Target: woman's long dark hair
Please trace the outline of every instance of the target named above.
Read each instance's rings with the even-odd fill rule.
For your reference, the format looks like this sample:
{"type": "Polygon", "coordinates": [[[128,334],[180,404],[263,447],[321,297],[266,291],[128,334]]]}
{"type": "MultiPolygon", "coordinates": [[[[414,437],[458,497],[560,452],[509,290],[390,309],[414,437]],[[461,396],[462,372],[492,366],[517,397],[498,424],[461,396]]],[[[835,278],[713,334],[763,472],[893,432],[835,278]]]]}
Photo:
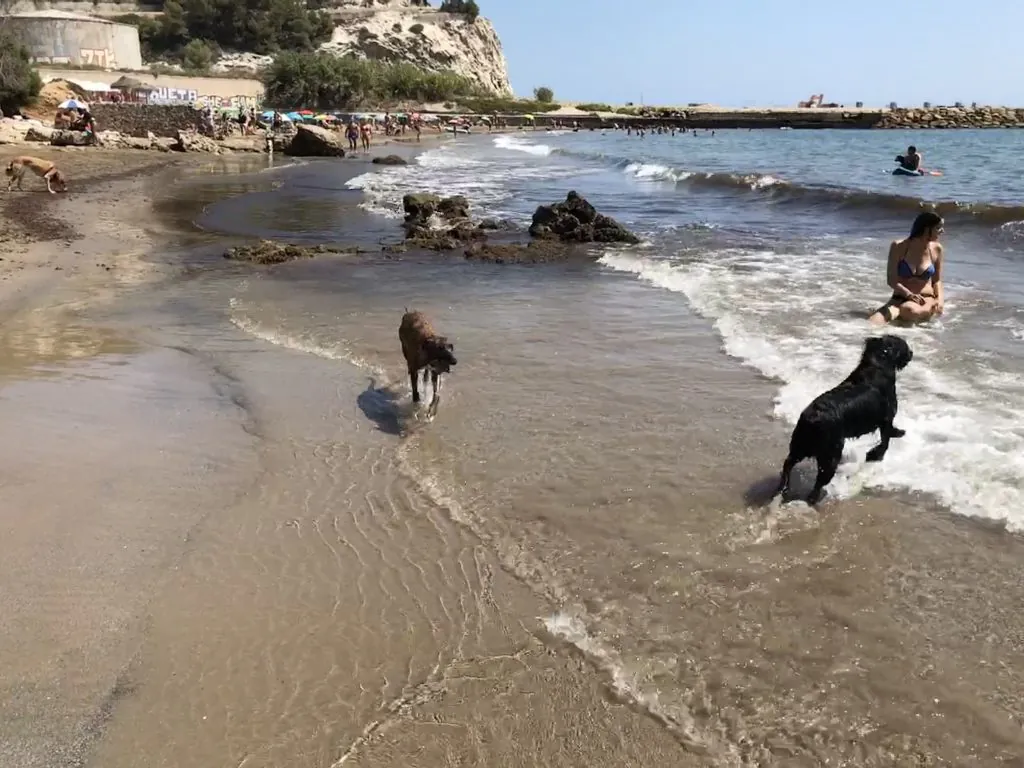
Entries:
{"type": "Polygon", "coordinates": [[[912,226],[909,238],[914,239],[925,236],[929,230],[942,225],[943,221],[942,217],[936,213],[931,211],[926,211],[918,215],[915,219],[912,226]]]}

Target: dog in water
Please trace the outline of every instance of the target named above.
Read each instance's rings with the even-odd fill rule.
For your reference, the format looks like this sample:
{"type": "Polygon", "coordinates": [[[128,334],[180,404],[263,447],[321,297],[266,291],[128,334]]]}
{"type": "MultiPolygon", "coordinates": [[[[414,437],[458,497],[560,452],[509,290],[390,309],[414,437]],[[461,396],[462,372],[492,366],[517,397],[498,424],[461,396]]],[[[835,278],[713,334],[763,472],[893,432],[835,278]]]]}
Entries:
{"type": "Polygon", "coordinates": [[[852,373],[836,387],[818,396],[801,414],[790,440],[789,453],[784,463],[778,488],[773,497],[788,493],[790,474],[795,465],[804,459],[814,457],[817,463],[817,475],[815,485],[808,498],[808,504],[815,504],[821,499],[824,489],[833,479],[841,459],[845,440],[878,431],[882,440],[867,453],[867,461],[881,461],[886,454],[891,439],[901,437],[906,433],[892,424],[898,409],[896,374],[910,363],[914,354],[903,338],[894,335],[867,338],[860,361],[852,373]]]}
{"type": "Polygon", "coordinates": [[[411,382],[413,403],[421,401],[418,386],[418,374],[422,369],[424,388],[429,374],[433,395],[428,410],[429,416],[435,414],[439,403],[440,383],[441,375],[450,371],[451,366],[457,365],[457,361],[453,353],[454,347],[446,337],[437,335],[425,314],[420,311],[405,311],[399,329],[399,335],[411,382]]]}
{"type": "Polygon", "coordinates": [[[9,179],[7,189],[9,193],[16,182],[18,190],[22,190],[22,183],[25,173],[30,170],[45,181],[48,190],[52,195],[59,191],[66,192],[68,187],[65,177],[53,162],[32,156],[17,156],[8,163],[5,172],[9,179]]]}

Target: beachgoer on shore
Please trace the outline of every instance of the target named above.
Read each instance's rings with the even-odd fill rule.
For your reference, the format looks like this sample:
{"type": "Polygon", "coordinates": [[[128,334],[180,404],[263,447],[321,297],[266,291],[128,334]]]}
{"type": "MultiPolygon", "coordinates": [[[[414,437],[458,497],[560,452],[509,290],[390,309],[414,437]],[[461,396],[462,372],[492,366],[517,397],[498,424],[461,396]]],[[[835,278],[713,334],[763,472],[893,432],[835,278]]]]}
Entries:
{"type": "Polygon", "coordinates": [[[915,217],[909,237],[904,240],[891,242],[887,263],[887,283],[893,290],[893,295],[885,304],[870,315],[869,320],[875,324],[884,324],[897,319],[913,323],[923,322],[944,312],[944,291],[942,282],[943,248],[938,241],[944,230],[942,217],[933,212],[924,212],[915,217]]]}
{"type": "Polygon", "coordinates": [[[922,165],[923,157],[917,150],[915,146],[912,145],[908,147],[906,154],[902,155],[898,155],[895,159],[901,168],[907,171],[919,173],[923,171],[922,165]]]}
{"type": "Polygon", "coordinates": [[[360,135],[360,129],[354,118],[349,121],[346,131],[346,136],[348,140],[349,148],[352,151],[357,151],[360,135]]]}
{"type": "Polygon", "coordinates": [[[362,145],[364,152],[369,152],[370,148],[373,129],[371,123],[368,121],[364,121],[360,127],[360,134],[362,145]]]}

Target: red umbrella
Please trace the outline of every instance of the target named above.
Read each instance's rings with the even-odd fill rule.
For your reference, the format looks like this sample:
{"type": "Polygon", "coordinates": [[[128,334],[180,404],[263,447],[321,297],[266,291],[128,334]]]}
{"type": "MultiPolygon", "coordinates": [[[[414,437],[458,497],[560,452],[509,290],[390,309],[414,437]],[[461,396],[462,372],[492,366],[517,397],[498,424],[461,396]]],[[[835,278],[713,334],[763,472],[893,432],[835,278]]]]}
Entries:
{"type": "Polygon", "coordinates": [[[300,110],[299,113],[300,115],[307,116],[307,115],[311,116],[315,114],[313,111],[309,110],[300,110]]]}

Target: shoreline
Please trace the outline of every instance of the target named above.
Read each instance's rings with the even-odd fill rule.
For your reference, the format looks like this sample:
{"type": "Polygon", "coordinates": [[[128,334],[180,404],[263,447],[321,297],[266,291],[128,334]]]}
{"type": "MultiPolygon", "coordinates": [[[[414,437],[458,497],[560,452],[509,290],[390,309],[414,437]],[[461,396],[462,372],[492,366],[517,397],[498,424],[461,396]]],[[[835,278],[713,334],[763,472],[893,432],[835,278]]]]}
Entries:
{"type": "MultiPolygon", "coordinates": [[[[146,215],[168,190],[163,180],[207,162],[203,155],[153,158],[143,152],[76,152],[65,163],[80,185],[68,197],[25,192],[5,202],[3,284],[6,329],[0,341],[7,423],[30,438],[8,446],[4,464],[21,482],[0,486],[3,509],[0,576],[7,585],[2,603],[13,630],[0,643],[0,761],[25,768],[48,768],[54,763],[105,766],[176,766],[184,748],[195,764],[306,765],[328,768],[359,754],[360,764],[390,766],[432,754],[439,766],[451,754],[473,755],[483,741],[491,754],[533,754],[533,764],[560,763],[566,749],[594,764],[645,766],[648,758],[685,767],[699,765],[660,724],[608,699],[604,680],[564,642],[539,636],[531,618],[547,610],[524,586],[505,574],[495,555],[434,511],[422,518],[424,498],[400,513],[418,534],[412,555],[443,597],[440,613],[427,613],[434,634],[449,619],[446,605],[480,605],[473,637],[457,624],[443,631],[444,669],[422,668],[417,647],[405,648],[402,616],[415,604],[391,606],[386,593],[335,615],[318,601],[337,598],[333,580],[297,594],[261,613],[295,567],[340,568],[340,584],[381,546],[365,536],[363,494],[416,494],[398,470],[352,475],[366,490],[326,487],[328,510],[354,504],[354,520],[333,523],[357,560],[305,549],[305,538],[281,539],[279,533],[319,530],[319,506],[303,511],[292,503],[294,474],[319,465],[318,441],[336,440],[337,421],[350,436],[342,448],[374,456],[393,445],[343,414],[287,415],[307,402],[333,403],[328,391],[305,399],[288,380],[291,354],[275,352],[277,363],[245,373],[202,348],[202,339],[171,333],[125,303],[185,274],[180,265],[147,258],[178,238],[169,225],[146,215]],[[230,657],[264,634],[271,643],[298,643],[290,656],[303,664],[250,699],[246,668],[235,669],[230,657]],[[308,683],[314,702],[328,680],[336,692],[323,726],[314,712],[285,719],[293,686],[308,683]],[[244,701],[275,701],[282,709],[242,711],[224,721],[217,691],[237,690],[244,701]],[[252,558],[256,571],[238,562],[234,582],[208,566],[237,554],[252,558]],[[256,580],[285,553],[287,571],[255,589],[256,580]],[[385,672],[382,701],[366,694],[381,687],[376,664],[385,672]],[[301,443],[286,436],[293,427],[306,424],[301,443]],[[469,584],[448,583],[448,574],[463,571],[469,584]],[[253,616],[271,620],[274,627],[251,626],[253,616]],[[281,527],[281,512],[294,518],[296,528],[281,527]],[[338,666],[339,636],[347,661],[338,666]]],[[[362,386],[362,372],[347,364],[312,360],[317,379],[346,382],[353,398],[362,386]]],[[[389,555],[377,566],[387,572],[389,555]]]]}
{"type": "MultiPolygon", "coordinates": [[[[55,755],[96,768],[134,768],[144,754],[150,766],[243,764],[247,768],[469,764],[679,766],[716,764],[679,734],[692,724],[661,717],[616,676],[616,666],[587,634],[538,594],[538,574],[510,568],[510,558],[530,540],[482,539],[388,463],[394,441],[371,429],[352,405],[368,373],[346,360],[234,337],[216,308],[175,328],[156,324],[166,317],[140,311],[149,296],[124,297],[152,278],[182,276],[184,269],[173,262],[141,260],[187,235],[173,221],[145,216],[160,195],[147,190],[145,153],[111,153],[85,187],[67,198],[22,194],[16,213],[24,236],[56,238],[24,245],[23,266],[0,264],[30,299],[7,330],[8,348],[21,344],[21,364],[81,372],[70,381],[40,381],[8,367],[13,428],[31,436],[27,446],[9,446],[8,470],[21,480],[0,489],[10,514],[0,570],[18,612],[1,648],[6,689],[19,688],[0,705],[0,756],[23,768],[50,768],[55,755]]],[[[802,529],[797,517],[773,513],[731,521],[695,560],[677,562],[652,538],[653,574],[630,572],[631,578],[658,578],[643,597],[650,609],[677,603],[688,627],[706,626],[677,672],[682,686],[697,693],[697,732],[714,733],[723,722],[758,726],[758,706],[783,691],[836,705],[828,686],[852,693],[851,701],[884,701],[897,729],[863,730],[855,745],[872,754],[880,742],[893,760],[963,755],[943,740],[944,718],[967,720],[985,698],[964,682],[963,668],[1007,698],[1020,688],[1008,662],[986,668],[986,657],[1011,658],[1019,544],[996,529],[935,511],[925,499],[865,493],[802,529]],[[1005,625],[981,650],[949,639],[970,632],[981,604],[1005,625]],[[776,529],[794,529],[777,569],[767,559],[776,529]],[[814,644],[809,652],[787,645],[786,625],[798,621],[814,644]],[[728,679],[743,674],[761,677],[745,702],[728,679]],[[710,693],[691,667],[722,661],[710,693]],[[924,700],[895,686],[914,678],[928,695],[924,700]]],[[[979,739],[1006,746],[1017,743],[997,704],[984,707],[979,739]]],[[[750,429],[753,472],[775,473],[773,430],[750,429]]],[[[722,515],[718,502],[744,483],[732,476],[722,492],[691,491],[690,514],[722,515]]],[[[692,335],[695,368],[719,346],[708,321],[683,331],[692,335]]],[[[181,173],[212,159],[203,155],[163,156],[148,173],[181,173]]],[[[743,364],[728,360],[746,394],[766,389],[743,364]]],[[[743,741],[759,759],[782,755],[790,745],[743,741]]],[[[555,527],[534,529],[538,554],[555,527]]],[[[587,517],[599,547],[609,530],[587,517]]],[[[73,165],[82,175],[92,152],[77,153],[73,165]]],[[[211,244],[241,238],[192,232],[211,244]]],[[[221,265],[216,273],[259,274],[221,265]]],[[[376,166],[342,163],[346,173],[376,166]]]]}

